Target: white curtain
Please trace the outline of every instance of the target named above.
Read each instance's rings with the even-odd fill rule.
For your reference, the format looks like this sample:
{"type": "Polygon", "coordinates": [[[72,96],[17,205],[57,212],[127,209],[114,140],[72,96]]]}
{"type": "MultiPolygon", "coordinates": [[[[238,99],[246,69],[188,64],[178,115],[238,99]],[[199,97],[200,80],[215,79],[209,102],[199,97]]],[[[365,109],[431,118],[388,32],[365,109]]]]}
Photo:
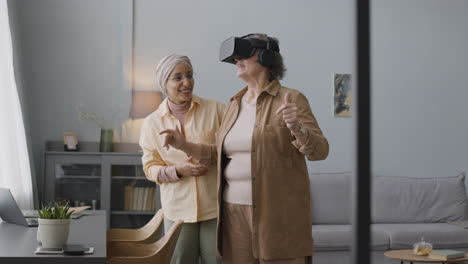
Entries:
{"type": "Polygon", "coordinates": [[[19,97],[14,75],[12,42],[9,21],[7,0],[0,0],[0,187],[9,188],[21,209],[33,209],[33,194],[31,173],[24,125],[19,97]]]}

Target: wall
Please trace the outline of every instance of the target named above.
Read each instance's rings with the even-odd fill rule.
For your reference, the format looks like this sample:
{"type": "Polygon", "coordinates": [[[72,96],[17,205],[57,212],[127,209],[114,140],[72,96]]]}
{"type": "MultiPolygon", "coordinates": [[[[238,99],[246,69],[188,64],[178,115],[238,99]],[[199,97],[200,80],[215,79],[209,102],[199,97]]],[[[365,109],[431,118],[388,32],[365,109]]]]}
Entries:
{"type": "Polygon", "coordinates": [[[468,11],[468,1],[460,0],[448,1],[426,0],[411,1],[399,0],[373,1],[372,58],[373,68],[372,94],[373,146],[373,166],[376,173],[388,175],[412,175],[420,177],[447,176],[455,175],[459,172],[468,170],[468,118],[466,114],[466,101],[468,97],[467,73],[468,67],[468,38],[466,9],[468,11]]]}
{"type": "Polygon", "coordinates": [[[98,1],[87,0],[78,1],[45,0],[37,1],[17,0],[15,4],[16,30],[18,60],[21,65],[22,85],[30,121],[30,132],[37,176],[42,174],[42,155],[46,140],[62,140],[62,132],[77,132],[81,141],[98,141],[100,128],[92,121],[79,121],[75,107],[82,103],[87,111],[95,112],[104,117],[109,123],[113,114],[117,112],[113,126],[119,126],[117,119],[127,118],[130,100],[129,69],[131,58],[131,2],[110,0],[98,1]]]}
{"type": "MultiPolygon", "coordinates": [[[[307,97],[323,131],[330,142],[330,155],[327,160],[309,164],[311,172],[333,172],[351,170],[353,162],[351,148],[351,118],[334,118],[332,79],[335,72],[351,72],[353,51],[352,2],[347,0],[285,1],[273,0],[222,2],[214,0],[200,2],[184,1],[149,1],[135,0],[135,33],[136,89],[152,89],[154,68],[159,59],[172,52],[187,54],[192,58],[196,73],[196,94],[225,102],[238,90],[245,85],[235,77],[233,66],[218,61],[219,44],[226,38],[253,32],[265,32],[280,39],[280,45],[288,71],[282,84],[302,91],[307,97]]],[[[468,2],[461,0],[444,1],[430,0],[388,0],[372,2],[372,65],[373,169],[377,174],[423,176],[450,176],[466,169],[468,162],[468,124],[464,109],[464,102],[468,96],[464,73],[467,68],[468,33],[462,27],[468,24],[463,10],[468,10],[468,2]]],[[[73,1],[47,0],[36,1],[18,0],[17,5],[19,47],[23,69],[23,81],[31,124],[31,132],[37,172],[41,175],[43,143],[47,140],[60,140],[63,131],[77,131],[83,141],[98,141],[99,128],[89,121],[78,121],[74,108],[81,102],[88,110],[103,114],[108,120],[115,110],[120,120],[127,117],[130,97],[132,1],[119,0],[91,1],[73,1]]]]}

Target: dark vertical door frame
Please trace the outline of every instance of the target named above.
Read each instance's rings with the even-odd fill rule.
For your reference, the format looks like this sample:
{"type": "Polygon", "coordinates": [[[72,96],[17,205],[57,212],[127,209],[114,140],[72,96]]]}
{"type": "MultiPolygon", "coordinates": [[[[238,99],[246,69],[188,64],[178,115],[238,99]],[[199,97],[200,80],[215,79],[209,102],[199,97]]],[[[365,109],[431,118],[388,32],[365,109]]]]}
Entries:
{"type": "Polygon", "coordinates": [[[369,249],[370,241],[370,203],[371,181],[371,135],[370,130],[371,126],[370,103],[370,37],[370,0],[355,0],[355,41],[354,39],[355,56],[354,61],[355,65],[353,82],[354,86],[353,96],[354,100],[353,104],[354,130],[354,152],[355,162],[353,172],[354,177],[352,187],[352,238],[351,242],[352,256],[352,263],[357,264],[370,264],[370,253],[369,249]]]}

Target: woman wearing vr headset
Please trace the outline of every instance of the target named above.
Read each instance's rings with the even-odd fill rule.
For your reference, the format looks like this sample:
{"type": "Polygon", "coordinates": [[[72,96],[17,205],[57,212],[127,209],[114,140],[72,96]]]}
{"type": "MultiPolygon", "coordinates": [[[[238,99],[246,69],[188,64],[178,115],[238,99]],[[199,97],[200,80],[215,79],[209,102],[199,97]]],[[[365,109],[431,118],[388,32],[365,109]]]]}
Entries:
{"type": "Polygon", "coordinates": [[[181,151],[164,147],[164,143],[158,134],[168,128],[178,127],[189,140],[200,143],[209,144],[215,144],[215,133],[220,125],[225,106],[215,101],[198,97],[193,94],[194,83],[192,63],[187,56],[172,54],[160,60],[156,68],[156,85],[167,96],[156,111],[149,115],[143,122],[140,139],[140,145],[143,151],[142,160],[146,177],[150,180],[160,184],[162,209],[164,210],[164,226],[166,233],[175,221],[180,219],[184,221],[171,262],[173,264],[198,264],[200,259],[203,264],[221,263],[216,254],[216,225],[217,211],[216,200],[217,171],[215,166],[206,166],[189,157],[181,151]]]}
{"type": "Polygon", "coordinates": [[[217,145],[197,144],[188,142],[178,129],[170,129],[163,131],[165,144],[181,150],[205,162],[218,162],[218,233],[217,248],[223,259],[223,263],[272,263],[276,264],[309,263],[314,252],[313,248],[310,193],[310,186],[305,158],[312,160],[322,160],[327,157],[329,149],[328,142],[322,133],[305,96],[297,90],[284,87],[279,83],[285,71],[277,40],[262,34],[252,34],[240,38],[234,37],[222,42],[219,60],[235,64],[237,77],[244,81],[247,86],[234,95],[227,106],[216,140],[217,145]]]}

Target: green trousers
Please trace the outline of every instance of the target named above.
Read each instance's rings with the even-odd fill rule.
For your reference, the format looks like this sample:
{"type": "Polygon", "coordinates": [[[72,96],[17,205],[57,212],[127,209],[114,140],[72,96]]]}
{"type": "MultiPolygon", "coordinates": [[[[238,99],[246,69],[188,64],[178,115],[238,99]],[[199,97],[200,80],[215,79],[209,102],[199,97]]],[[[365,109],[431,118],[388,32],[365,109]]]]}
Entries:
{"type": "MultiPolygon", "coordinates": [[[[182,224],[181,231],[172,257],[171,264],[218,264],[222,263],[216,252],[216,230],[217,218],[209,220],[193,223],[186,223],[182,224]]],[[[164,227],[166,234],[174,222],[164,217],[164,227]]]]}

